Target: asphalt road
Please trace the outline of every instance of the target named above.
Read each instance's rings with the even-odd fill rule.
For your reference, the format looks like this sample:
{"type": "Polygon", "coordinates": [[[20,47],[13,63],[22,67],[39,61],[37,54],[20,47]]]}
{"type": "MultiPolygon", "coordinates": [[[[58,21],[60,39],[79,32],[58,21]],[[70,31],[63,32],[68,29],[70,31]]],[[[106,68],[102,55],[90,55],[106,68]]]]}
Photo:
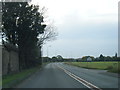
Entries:
{"type": "MultiPolygon", "coordinates": [[[[104,70],[98,70],[88,69],[80,68],[73,66],[68,65],[61,63],[49,63],[33,75],[27,79],[23,81],[23,82],[16,86],[16,88],[92,88],[91,87],[95,88],[95,87],[99,89],[97,90],[101,90],[101,88],[118,88],[118,76],[116,74],[108,73],[104,70]]],[[[89,90],[91,89],[87,89],[89,90]]]]}

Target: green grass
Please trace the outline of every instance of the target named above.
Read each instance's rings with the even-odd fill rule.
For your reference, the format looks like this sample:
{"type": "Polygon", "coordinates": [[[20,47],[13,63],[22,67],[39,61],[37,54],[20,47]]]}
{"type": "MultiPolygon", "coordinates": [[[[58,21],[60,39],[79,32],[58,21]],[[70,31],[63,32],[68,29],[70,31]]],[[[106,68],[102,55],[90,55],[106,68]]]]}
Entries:
{"type": "Polygon", "coordinates": [[[120,73],[120,68],[117,67],[120,66],[120,62],[64,62],[67,64],[76,66],[85,68],[94,69],[108,70],[108,72],[120,73]]]}
{"type": "Polygon", "coordinates": [[[2,86],[2,80],[0,80],[0,86],[2,86]]]}
{"type": "Polygon", "coordinates": [[[15,74],[7,75],[2,77],[2,86],[6,88],[12,87],[14,85],[25,79],[29,76],[35,72],[39,69],[40,69],[40,65],[39,67],[32,68],[30,69],[24,70],[21,72],[15,74]]]}

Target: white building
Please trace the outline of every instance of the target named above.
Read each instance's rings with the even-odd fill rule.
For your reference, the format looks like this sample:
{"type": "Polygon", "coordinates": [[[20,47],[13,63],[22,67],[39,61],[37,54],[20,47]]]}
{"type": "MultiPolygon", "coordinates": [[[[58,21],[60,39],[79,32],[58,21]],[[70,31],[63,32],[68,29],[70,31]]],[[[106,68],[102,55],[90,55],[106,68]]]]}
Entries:
{"type": "Polygon", "coordinates": [[[92,61],[92,59],[93,58],[89,57],[88,56],[87,61],[92,61]]]}

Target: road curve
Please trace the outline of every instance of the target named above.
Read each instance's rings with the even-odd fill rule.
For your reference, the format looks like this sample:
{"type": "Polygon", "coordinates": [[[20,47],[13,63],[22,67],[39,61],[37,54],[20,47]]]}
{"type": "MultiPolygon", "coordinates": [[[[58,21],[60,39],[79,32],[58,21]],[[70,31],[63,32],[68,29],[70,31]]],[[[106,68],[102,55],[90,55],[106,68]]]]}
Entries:
{"type": "Polygon", "coordinates": [[[95,87],[99,90],[101,90],[101,88],[118,88],[118,77],[112,75],[112,76],[108,74],[107,73],[105,70],[98,70],[88,69],[80,68],[73,66],[67,65],[63,63],[50,63],[48,64],[41,69],[41,70],[37,72],[33,75],[15,87],[16,88],[88,88],[88,90],[90,90],[92,86],[94,89],[95,87]]]}

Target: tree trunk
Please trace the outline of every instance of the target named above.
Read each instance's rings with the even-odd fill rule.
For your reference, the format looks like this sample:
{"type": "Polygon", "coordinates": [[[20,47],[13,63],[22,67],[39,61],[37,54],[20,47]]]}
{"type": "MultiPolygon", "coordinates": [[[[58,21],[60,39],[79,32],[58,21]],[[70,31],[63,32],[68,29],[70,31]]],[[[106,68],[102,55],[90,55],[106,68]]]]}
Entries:
{"type": "Polygon", "coordinates": [[[20,71],[26,68],[25,57],[24,48],[21,46],[19,46],[19,69],[20,71]]]}

